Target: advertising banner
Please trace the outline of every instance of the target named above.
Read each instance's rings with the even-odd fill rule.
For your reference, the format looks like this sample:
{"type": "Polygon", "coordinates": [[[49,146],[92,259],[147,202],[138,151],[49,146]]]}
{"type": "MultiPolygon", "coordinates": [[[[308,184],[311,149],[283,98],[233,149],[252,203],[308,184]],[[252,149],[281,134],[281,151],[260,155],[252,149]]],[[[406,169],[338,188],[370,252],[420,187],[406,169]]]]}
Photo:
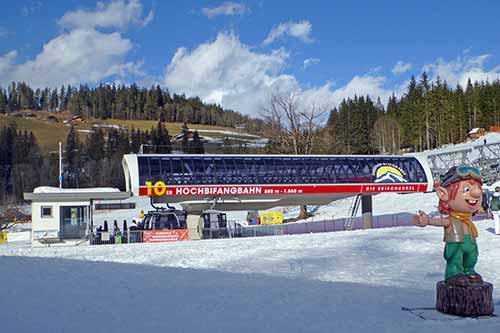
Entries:
{"type": "Polygon", "coordinates": [[[143,242],[172,242],[188,240],[188,229],[175,229],[173,230],[157,230],[143,231],[143,242]]]}
{"type": "Polygon", "coordinates": [[[263,224],[282,224],[283,222],[283,214],[282,210],[277,212],[261,212],[260,215],[260,223],[263,224]]]}
{"type": "Polygon", "coordinates": [[[153,185],[149,186],[140,186],[140,196],[170,196],[174,197],[183,196],[223,196],[282,195],[305,194],[324,194],[347,193],[388,193],[386,192],[401,193],[424,192],[427,190],[427,183],[384,183],[358,184],[339,184],[317,185],[216,185],[194,186],[168,186],[161,182],[157,182],[153,185]]]}
{"type": "Polygon", "coordinates": [[[6,232],[0,231],[0,243],[4,243],[7,242],[7,234],[6,232]]]}

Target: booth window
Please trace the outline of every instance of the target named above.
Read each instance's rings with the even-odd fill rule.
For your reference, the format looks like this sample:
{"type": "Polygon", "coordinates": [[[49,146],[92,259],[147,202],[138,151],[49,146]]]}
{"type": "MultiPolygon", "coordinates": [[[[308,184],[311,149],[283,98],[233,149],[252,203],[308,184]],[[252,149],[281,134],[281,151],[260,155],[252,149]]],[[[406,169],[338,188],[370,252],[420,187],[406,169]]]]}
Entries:
{"type": "Polygon", "coordinates": [[[42,207],[41,208],[41,217],[44,218],[51,218],[52,216],[52,206],[44,206],[42,207]]]}

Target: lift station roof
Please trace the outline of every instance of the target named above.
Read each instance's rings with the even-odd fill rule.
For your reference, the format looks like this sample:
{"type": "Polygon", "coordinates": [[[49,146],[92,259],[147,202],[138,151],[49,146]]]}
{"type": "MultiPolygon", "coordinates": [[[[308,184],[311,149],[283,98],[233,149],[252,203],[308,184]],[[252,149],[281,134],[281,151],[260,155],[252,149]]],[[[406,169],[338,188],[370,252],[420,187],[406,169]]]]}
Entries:
{"type": "Polygon", "coordinates": [[[318,205],[362,193],[376,194],[385,192],[408,193],[432,191],[434,185],[431,172],[426,160],[415,156],[351,155],[230,155],[144,154],[129,154],[124,156],[123,161],[127,190],[135,195],[151,196],[155,202],[180,203],[188,210],[199,211],[210,208],[229,210],[265,209],[277,206],[304,205],[318,205]]]}

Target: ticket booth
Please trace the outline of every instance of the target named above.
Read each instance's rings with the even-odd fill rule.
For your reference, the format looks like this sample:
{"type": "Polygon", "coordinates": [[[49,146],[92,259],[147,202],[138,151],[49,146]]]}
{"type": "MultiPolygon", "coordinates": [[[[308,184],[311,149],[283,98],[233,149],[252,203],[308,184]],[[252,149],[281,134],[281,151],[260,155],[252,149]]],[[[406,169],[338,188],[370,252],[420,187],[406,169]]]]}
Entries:
{"type": "Polygon", "coordinates": [[[100,200],[124,200],[130,197],[130,193],[126,192],[121,192],[117,189],[109,188],[65,189],[47,187],[40,187],[35,189],[33,193],[24,193],[24,199],[32,202],[32,246],[42,245],[50,243],[74,243],[79,242],[87,236],[90,231],[93,224],[93,210],[95,201],[100,200]]]}

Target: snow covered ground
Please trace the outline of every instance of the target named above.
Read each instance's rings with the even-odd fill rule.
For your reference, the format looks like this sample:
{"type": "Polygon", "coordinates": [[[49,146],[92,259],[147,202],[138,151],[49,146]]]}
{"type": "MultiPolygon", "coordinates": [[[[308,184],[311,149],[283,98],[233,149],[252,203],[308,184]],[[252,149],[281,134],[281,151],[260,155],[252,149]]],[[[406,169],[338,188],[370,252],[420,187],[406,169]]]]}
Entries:
{"type": "MultiPolygon", "coordinates": [[[[481,319],[465,319],[440,315],[430,311],[426,315],[432,320],[424,320],[407,311],[401,311],[401,307],[418,308],[434,307],[436,282],[442,278],[444,268],[442,230],[438,228],[399,227],[386,229],[288,236],[180,242],[176,243],[116,245],[57,248],[28,248],[0,246],[0,262],[2,281],[6,281],[0,299],[0,323],[4,332],[160,332],[439,332],[459,332],[471,330],[483,332],[500,332],[499,318],[481,319]]],[[[477,221],[481,256],[477,268],[486,280],[500,287],[500,237],[492,233],[492,221],[477,221]]],[[[500,314],[500,290],[494,289],[495,313],[500,314]]]]}
{"type": "MultiPolygon", "coordinates": [[[[0,292],[0,332],[233,332],[454,332],[500,332],[500,319],[496,317],[485,319],[458,318],[439,314],[427,309],[435,306],[435,283],[443,278],[444,267],[442,233],[440,228],[399,227],[395,228],[303,235],[180,242],[176,243],[37,248],[14,244],[0,244],[0,278],[3,287],[0,292]],[[424,320],[413,313],[402,311],[401,307],[422,308],[414,311],[429,319],[424,320]]],[[[500,316],[500,236],[493,235],[493,221],[478,221],[480,256],[477,268],[484,278],[495,285],[494,296],[496,314],[500,316]]],[[[373,198],[374,215],[413,213],[420,209],[430,213],[436,213],[437,200],[434,193],[426,194],[380,194],[373,198]]],[[[130,219],[150,209],[147,198],[132,198],[138,204],[135,210],[95,213],[96,222],[130,219]]],[[[318,208],[314,220],[347,217],[352,199],[348,198],[318,208]]],[[[244,220],[247,212],[230,212],[227,219],[244,220]]],[[[455,150],[482,143],[482,138],[462,146],[446,147],[442,150],[455,150]]],[[[297,208],[287,208],[284,217],[295,217],[298,213],[297,208]]],[[[500,135],[487,135],[488,144],[500,140],[500,135]]]]}
{"type": "MultiPolygon", "coordinates": [[[[425,151],[422,154],[426,156],[430,154],[436,154],[455,151],[466,149],[474,148],[475,147],[484,145],[484,141],[485,139],[487,144],[496,143],[500,143],[500,133],[492,132],[480,137],[476,139],[470,140],[466,142],[457,144],[452,144],[444,145],[436,149],[425,151]]],[[[476,159],[480,157],[480,156],[477,150],[473,150],[471,157],[472,159],[476,159]]]]}
{"type": "Polygon", "coordinates": [[[256,138],[260,138],[260,136],[248,133],[243,132],[229,131],[216,130],[202,129],[197,129],[198,132],[203,133],[216,133],[228,135],[237,136],[243,136],[256,138]]]}

